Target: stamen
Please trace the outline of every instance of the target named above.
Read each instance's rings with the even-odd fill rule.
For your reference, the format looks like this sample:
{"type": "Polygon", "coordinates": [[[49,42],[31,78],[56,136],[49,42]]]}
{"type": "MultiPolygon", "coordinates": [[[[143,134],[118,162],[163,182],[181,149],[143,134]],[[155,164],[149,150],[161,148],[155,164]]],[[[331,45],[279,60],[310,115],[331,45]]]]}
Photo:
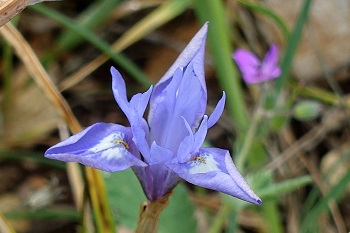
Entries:
{"type": "Polygon", "coordinates": [[[220,171],[219,167],[217,166],[219,165],[217,161],[215,161],[215,160],[211,154],[207,153],[202,153],[195,156],[194,156],[188,164],[189,173],[192,174],[204,173],[216,171],[220,171]]]}
{"type": "Polygon", "coordinates": [[[202,163],[206,163],[206,159],[205,156],[199,155],[196,156],[191,159],[191,161],[196,162],[202,163]]]}
{"type": "Polygon", "coordinates": [[[116,143],[122,144],[125,148],[127,150],[129,150],[129,146],[128,145],[125,141],[117,139],[113,141],[116,143]]]}

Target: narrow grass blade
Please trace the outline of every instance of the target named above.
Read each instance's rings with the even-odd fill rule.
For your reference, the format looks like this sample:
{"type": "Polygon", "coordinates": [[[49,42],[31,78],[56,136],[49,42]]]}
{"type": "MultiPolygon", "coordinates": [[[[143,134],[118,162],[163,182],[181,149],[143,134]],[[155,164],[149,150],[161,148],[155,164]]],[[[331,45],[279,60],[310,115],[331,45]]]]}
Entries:
{"type": "Polygon", "coordinates": [[[287,180],[283,182],[275,184],[272,184],[259,190],[257,190],[257,192],[260,198],[264,200],[269,199],[275,199],[282,195],[293,191],[299,188],[312,182],[312,180],[310,176],[302,176],[304,177],[299,177],[292,179],[287,180]]]}
{"type": "MultiPolygon", "coordinates": [[[[302,5],[300,13],[292,33],[290,37],[288,42],[286,51],[281,65],[282,73],[282,75],[276,80],[275,89],[275,96],[278,97],[283,87],[287,84],[289,75],[289,72],[291,68],[293,58],[300,40],[305,23],[306,24],[311,6],[311,4],[312,0],[305,0],[303,5],[302,5]]],[[[278,98],[275,98],[275,103],[277,99],[278,98]]]]}
{"type": "Polygon", "coordinates": [[[110,45],[92,33],[88,30],[77,25],[70,19],[57,11],[47,7],[41,5],[37,5],[30,8],[40,13],[55,20],[71,30],[77,33],[77,35],[81,36],[87,41],[93,45],[107,55],[115,62],[119,65],[134,78],[142,84],[147,87],[151,84],[146,75],[135,65],[127,58],[121,54],[113,52],[110,45]]]}
{"type": "Polygon", "coordinates": [[[249,124],[249,120],[243,96],[243,92],[241,87],[239,74],[233,63],[231,56],[233,50],[231,47],[229,32],[230,30],[226,20],[224,8],[222,1],[216,0],[195,0],[195,10],[202,22],[209,21],[209,27],[208,40],[214,60],[215,65],[219,82],[222,88],[226,91],[228,108],[232,117],[234,120],[240,133],[245,133],[249,124]]]}
{"type": "Polygon", "coordinates": [[[0,232],[5,233],[16,233],[12,226],[8,223],[7,219],[0,213],[0,232]]]}
{"type": "Polygon", "coordinates": [[[49,160],[43,157],[42,154],[37,153],[28,151],[23,151],[7,149],[0,149],[0,158],[3,159],[17,160],[24,161],[29,161],[49,166],[60,169],[65,169],[66,165],[62,162],[57,161],[53,160],[49,160]]]}
{"type": "Polygon", "coordinates": [[[249,2],[246,0],[238,0],[238,2],[247,8],[265,15],[274,21],[276,24],[280,29],[284,36],[287,41],[289,39],[290,33],[286,25],[283,20],[279,17],[279,15],[275,13],[275,12],[268,8],[255,3],[249,2]]]}
{"type": "Polygon", "coordinates": [[[327,195],[322,198],[311,211],[308,211],[308,212],[304,219],[302,223],[301,230],[300,232],[304,233],[309,232],[313,232],[315,231],[311,229],[316,221],[317,223],[317,219],[321,212],[329,212],[329,208],[328,206],[330,201],[337,201],[345,192],[345,191],[350,183],[350,171],[347,171],[347,172],[334,187],[332,187],[331,191],[329,191],[327,195]]]}
{"type": "MultiPolygon", "coordinates": [[[[164,3],[150,14],[146,16],[137,23],[118,39],[112,46],[112,50],[114,53],[118,53],[144,37],[157,28],[163,25],[177,16],[187,9],[191,2],[191,0],[173,0],[164,3]]],[[[61,90],[67,89],[79,82],[105,62],[108,60],[108,56],[104,55],[100,55],[100,56],[84,66],[84,67],[72,75],[67,78],[61,85],[61,90]]]]}
{"type": "Polygon", "coordinates": [[[9,219],[30,219],[34,220],[43,219],[54,219],[56,220],[61,219],[65,219],[77,221],[81,218],[81,215],[76,210],[72,209],[63,210],[53,209],[41,209],[39,210],[19,210],[8,212],[4,215],[9,219]]]}
{"type": "MultiPolygon", "coordinates": [[[[112,12],[121,1],[122,0],[106,0],[102,1],[97,1],[91,4],[84,12],[80,13],[78,17],[75,21],[75,23],[78,27],[85,28],[91,30],[95,28],[103,22],[112,12]]],[[[71,30],[65,30],[59,38],[57,42],[59,50],[66,50],[70,49],[74,47],[85,38],[77,36],[76,37],[76,33],[71,30]]]]}

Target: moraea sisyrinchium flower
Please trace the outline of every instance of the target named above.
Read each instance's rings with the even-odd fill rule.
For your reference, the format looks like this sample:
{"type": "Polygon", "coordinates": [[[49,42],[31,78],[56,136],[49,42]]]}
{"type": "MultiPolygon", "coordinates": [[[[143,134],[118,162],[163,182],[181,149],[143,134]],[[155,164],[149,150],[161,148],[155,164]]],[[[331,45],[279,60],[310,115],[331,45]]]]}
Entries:
{"type": "Polygon", "coordinates": [[[109,123],[97,123],[93,125],[48,149],[44,155],[48,158],[55,159],[67,162],[76,162],[105,171],[112,172],[120,171],[131,167],[139,179],[145,194],[149,200],[155,200],[171,192],[178,182],[183,179],[193,184],[225,193],[255,204],[261,204],[259,197],[254,193],[236,168],[228,151],[216,148],[205,148],[201,147],[206,136],[207,130],[217,122],[222,113],[225,102],[225,93],[210,116],[205,115],[207,100],[207,92],[204,74],[204,54],[207,29],[206,23],[191,41],[172,66],[155,86],[144,93],[136,94],[128,102],[127,98],[125,82],[118,71],[112,67],[112,88],[115,99],[130,123],[130,127],[109,123]],[[143,115],[149,103],[149,110],[147,122],[143,115]]]}
{"type": "Polygon", "coordinates": [[[272,79],[276,78],[281,75],[281,70],[277,63],[278,63],[278,49],[276,45],[272,44],[269,50],[265,55],[263,60],[261,62],[256,55],[246,50],[242,49],[238,49],[234,52],[232,56],[241,72],[244,80],[246,83],[251,84],[260,83],[272,79]]]}

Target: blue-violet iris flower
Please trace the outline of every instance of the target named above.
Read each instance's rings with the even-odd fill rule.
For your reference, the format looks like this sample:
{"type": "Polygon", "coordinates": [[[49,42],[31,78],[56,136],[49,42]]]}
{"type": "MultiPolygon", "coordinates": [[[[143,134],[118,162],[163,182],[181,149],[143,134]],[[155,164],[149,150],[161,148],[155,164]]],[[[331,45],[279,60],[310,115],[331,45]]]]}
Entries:
{"type": "Polygon", "coordinates": [[[238,49],[234,52],[232,56],[236,63],[238,67],[241,71],[244,81],[249,84],[261,83],[262,82],[279,77],[281,73],[281,70],[277,63],[278,63],[278,49],[276,45],[272,44],[267,52],[261,62],[256,55],[251,52],[244,49],[238,49]]]}
{"type": "Polygon", "coordinates": [[[208,130],[216,123],[223,112],[225,101],[225,93],[210,116],[205,115],[207,100],[207,92],[204,74],[204,57],[205,43],[208,25],[206,23],[191,41],[172,66],[155,86],[144,93],[135,94],[128,102],[125,83],[117,69],[111,68],[112,78],[112,88],[115,99],[130,123],[130,127],[109,123],[97,123],[59,143],[48,149],[44,155],[48,158],[55,159],[67,162],[78,162],[87,166],[110,172],[120,171],[131,167],[138,178],[148,199],[155,200],[171,192],[174,187],[178,184],[181,178],[193,184],[225,193],[255,204],[261,204],[259,197],[254,193],[236,168],[228,151],[216,148],[201,148],[208,130]],[[148,103],[149,109],[147,121],[143,118],[148,103]]]}

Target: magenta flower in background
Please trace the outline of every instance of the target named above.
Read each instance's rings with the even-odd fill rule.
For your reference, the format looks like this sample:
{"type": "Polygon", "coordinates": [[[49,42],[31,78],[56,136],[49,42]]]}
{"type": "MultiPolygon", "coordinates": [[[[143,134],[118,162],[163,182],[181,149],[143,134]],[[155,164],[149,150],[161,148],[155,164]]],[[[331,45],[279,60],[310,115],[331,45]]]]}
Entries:
{"type": "Polygon", "coordinates": [[[276,45],[272,44],[269,50],[265,55],[264,59],[261,62],[256,55],[249,51],[242,49],[238,49],[234,52],[232,56],[241,72],[244,80],[246,83],[251,84],[259,83],[276,78],[281,75],[281,70],[277,63],[278,63],[278,49],[276,45]]]}
{"type": "Polygon", "coordinates": [[[205,115],[207,100],[207,92],[204,74],[204,54],[207,29],[206,23],[188,45],[168,71],[156,85],[144,93],[135,94],[129,102],[127,98],[125,82],[118,71],[112,67],[112,90],[116,101],[126,116],[130,124],[130,127],[109,123],[97,123],[61,142],[48,149],[44,155],[48,158],[55,159],[67,162],[76,162],[105,171],[112,172],[120,171],[131,167],[137,176],[148,199],[155,200],[167,194],[183,179],[193,184],[225,193],[255,204],[261,204],[260,198],[254,193],[236,168],[228,151],[216,148],[205,148],[201,147],[207,134],[207,130],[217,122],[223,111],[225,102],[225,93],[210,116],[205,115]],[[144,114],[149,103],[149,113],[146,121],[144,114]]]}

